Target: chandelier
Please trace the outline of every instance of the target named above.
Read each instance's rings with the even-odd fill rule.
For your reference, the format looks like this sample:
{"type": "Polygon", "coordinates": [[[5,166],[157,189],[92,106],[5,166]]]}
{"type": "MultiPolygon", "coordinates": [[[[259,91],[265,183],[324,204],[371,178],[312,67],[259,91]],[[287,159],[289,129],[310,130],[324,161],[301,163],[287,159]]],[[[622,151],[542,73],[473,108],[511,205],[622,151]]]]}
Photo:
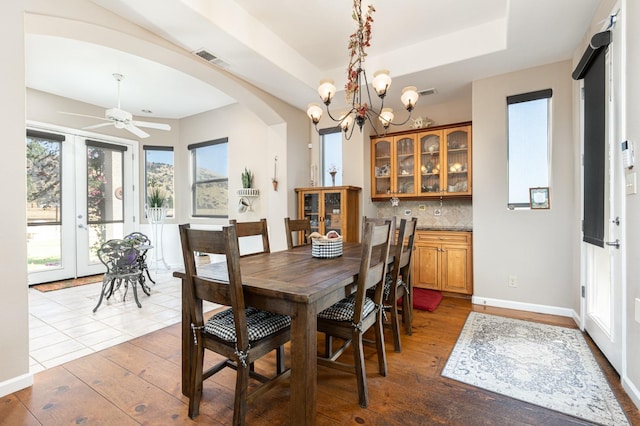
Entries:
{"type": "MultiPolygon", "coordinates": [[[[403,125],[410,119],[412,111],[419,97],[416,87],[412,86],[405,87],[402,91],[401,100],[409,114],[407,118],[401,123],[393,123],[394,116],[392,108],[384,108],[384,100],[391,82],[388,70],[380,70],[374,73],[372,83],[373,88],[380,99],[380,105],[377,109],[373,107],[366,73],[363,66],[366,55],[365,48],[370,46],[371,34],[372,14],[375,10],[373,6],[369,4],[366,16],[362,14],[362,0],[354,0],[352,17],[356,25],[356,30],[349,38],[348,48],[350,55],[350,59],[347,70],[347,82],[345,86],[345,93],[346,101],[350,110],[336,118],[329,109],[332,99],[336,92],[336,88],[332,80],[322,80],[318,88],[318,92],[322,101],[325,105],[328,116],[341,127],[347,140],[352,136],[355,121],[361,132],[366,121],[368,120],[376,133],[375,119],[378,119],[385,130],[391,125],[403,125]]],[[[315,102],[308,106],[307,114],[314,124],[316,129],[323,113],[321,106],[315,102]]]]}

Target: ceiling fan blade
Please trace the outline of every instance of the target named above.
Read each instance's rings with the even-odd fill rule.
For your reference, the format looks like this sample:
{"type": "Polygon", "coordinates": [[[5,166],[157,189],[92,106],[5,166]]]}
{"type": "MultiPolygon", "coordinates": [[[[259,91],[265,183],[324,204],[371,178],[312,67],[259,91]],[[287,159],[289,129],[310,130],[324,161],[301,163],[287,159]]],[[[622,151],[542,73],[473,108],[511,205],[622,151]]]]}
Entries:
{"type": "Polygon", "coordinates": [[[106,121],[110,121],[110,120],[103,117],[94,116],[90,115],[75,113],[69,112],[59,111],[59,113],[68,115],[72,115],[76,116],[85,117],[102,120],[106,121]]]}
{"type": "Polygon", "coordinates": [[[160,123],[141,121],[139,121],[135,120],[131,123],[137,126],[156,129],[169,131],[171,129],[170,125],[164,123],[160,123]]]}
{"type": "Polygon", "coordinates": [[[125,130],[126,129],[137,136],[141,138],[146,138],[150,136],[150,135],[137,127],[131,124],[129,124],[124,126],[125,130]]]}
{"type": "Polygon", "coordinates": [[[82,128],[85,129],[93,129],[108,126],[115,124],[112,122],[108,122],[110,123],[102,123],[90,126],[84,127],[82,128]]]}

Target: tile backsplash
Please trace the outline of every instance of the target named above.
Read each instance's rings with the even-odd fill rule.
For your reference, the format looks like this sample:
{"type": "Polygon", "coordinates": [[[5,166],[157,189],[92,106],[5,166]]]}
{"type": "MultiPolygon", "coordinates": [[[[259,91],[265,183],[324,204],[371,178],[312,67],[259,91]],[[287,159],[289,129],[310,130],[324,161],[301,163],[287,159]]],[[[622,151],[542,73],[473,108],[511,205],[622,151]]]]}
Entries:
{"type": "Polygon", "coordinates": [[[439,199],[433,199],[414,201],[405,201],[401,199],[398,207],[393,207],[389,201],[372,203],[378,208],[378,217],[387,217],[395,215],[398,219],[412,217],[418,217],[418,228],[427,228],[431,227],[438,228],[472,228],[472,201],[468,199],[443,199],[441,207],[439,199]],[[436,209],[440,209],[440,215],[434,215],[436,209]],[[405,215],[405,212],[410,210],[410,215],[405,215]]]}

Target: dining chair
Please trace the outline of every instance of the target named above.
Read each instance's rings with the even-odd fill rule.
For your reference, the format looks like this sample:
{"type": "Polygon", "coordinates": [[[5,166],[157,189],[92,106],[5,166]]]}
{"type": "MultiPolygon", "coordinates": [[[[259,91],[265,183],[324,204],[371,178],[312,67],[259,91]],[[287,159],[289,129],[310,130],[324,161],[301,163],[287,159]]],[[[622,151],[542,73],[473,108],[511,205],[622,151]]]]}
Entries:
{"type": "MultiPolygon", "coordinates": [[[[122,238],[126,241],[133,241],[140,253],[139,261],[141,270],[146,273],[148,279],[155,285],[155,281],[151,278],[146,259],[148,250],[152,247],[149,237],[144,234],[140,232],[133,232],[122,238]]],[[[144,279],[144,275],[142,278],[144,279]]]]}
{"type": "Polygon", "coordinates": [[[235,219],[230,219],[228,224],[236,225],[237,234],[238,238],[242,238],[256,236],[261,236],[262,240],[262,250],[248,253],[243,253],[242,256],[246,256],[263,253],[270,253],[270,247],[268,233],[267,220],[263,218],[258,221],[250,222],[239,222],[235,219]]]}
{"type": "Polygon", "coordinates": [[[344,344],[335,351],[331,348],[322,356],[318,356],[318,364],[345,370],[353,371],[356,375],[359,405],[367,408],[368,401],[363,342],[363,334],[373,327],[375,331],[375,344],[377,352],[379,374],[385,377],[387,373],[386,354],[385,349],[382,316],[383,281],[386,274],[391,238],[391,221],[387,220],[381,226],[370,222],[365,223],[365,230],[362,243],[360,265],[355,293],[341,300],[318,314],[318,331],[323,332],[327,336],[337,337],[345,340],[344,344]],[[349,345],[353,346],[354,365],[348,365],[338,360],[349,345]],[[375,289],[373,298],[368,297],[369,289],[375,289]]]}
{"type": "Polygon", "coordinates": [[[384,218],[372,217],[362,216],[362,229],[361,235],[364,236],[365,226],[368,221],[377,225],[384,224],[388,220],[390,220],[392,225],[391,234],[391,245],[393,246],[395,240],[396,230],[396,216],[392,216],[388,218],[384,218]]]}
{"type": "Polygon", "coordinates": [[[254,362],[273,350],[279,351],[290,338],[290,317],[246,306],[243,293],[237,230],[235,225],[225,226],[221,231],[197,229],[191,229],[188,223],[179,227],[186,277],[183,283],[183,292],[188,301],[188,319],[192,335],[182,337],[189,340],[190,349],[188,358],[189,370],[189,417],[195,419],[199,413],[199,406],[203,391],[203,381],[226,367],[236,370],[233,425],[244,425],[248,400],[258,395],[257,390],[267,391],[273,380],[286,377],[289,370],[281,370],[277,365],[275,377],[268,377],[258,373],[253,368],[254,362]],[[225,255],[229,282],[218,281],[198,275],[194,252],[200,252],[225,255]],[[226,359],[203,372],[204,349],[223,355],[226,359]],[[203,311],[203,300],[231,307],[215,314],[205,321],[203,311]],[[261,384],[249,393],[249,378],[257,379],[261,384]]]}
{"type": "Polygon", "coordinates": [[[139,260],[140,253],[138,249],[128,241],[120,239],[113,239],[107,241],[101,245],[97,252],[98,258],[104,264],[107,269],[103,277],[103,282],[98,302],[93,311],[95,313],[101,304],[104,298],[109,299],[113,294],[117,290],[124,284],[124,288],[123,301],[125,301],[129,285],[131,284],[135,301],[140,309],[141,305],[138,299],[137,286],[139,283],[145,294],[150,295],[148,288],[142,284],[142,273],[139,260]]]}
{"type": "Polygon", "coordinates": [[[284,217],[287,245],[289,250],[290,250],[299,245],[306,245],[311,243],[308,238],[311,233],[311,226],[309,217],[302,219],[291,219],[288,217],[284,217]],[[303,243],[299,243],[302,239],[303,243]],[[295,232],[295,238],[293,237],[295,232]]]}
{"type": "Polygon", "coordinates": [[[393,246],[392,253],[394,257],[394,262],[392,267],[386,276],[384,290],[384,298],[385,310],[388,309],[391,314],[390,323],[394,340],[394,350],[401,353],[400,328],[400,322],[398,306],[398,299],[402,297],[402,321],[405,327],[406,334],[411,336],[412,318],[413,309],[412,304],[411,271],[413,265],[411,265],[415,233],[417,225],[417,217],[409,220],[401,219],[398,229],[396,244],[393,246]]]}

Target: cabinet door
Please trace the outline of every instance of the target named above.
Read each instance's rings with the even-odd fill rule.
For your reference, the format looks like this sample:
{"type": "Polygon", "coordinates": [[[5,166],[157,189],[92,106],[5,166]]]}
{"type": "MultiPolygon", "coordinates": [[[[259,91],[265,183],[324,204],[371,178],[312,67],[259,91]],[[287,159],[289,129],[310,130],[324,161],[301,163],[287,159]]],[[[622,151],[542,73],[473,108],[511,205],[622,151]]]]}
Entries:
{"type": "Polygon", "coordinates": [[[419,194],[423,196],[439,196],[442,190],[441,161],[442,131],[423,132],[419,136],[418,144],[420,164],[419,168],[420,182],[419,194]]]}
{"type": "Polygon", "coordinates": [[[321,224],[320,207],[320,192],[312,192],[310,193],[303,193],[303,202],[304,214],[303,218],[310,218],[311,230],[313,232],[322,232],[320,228],[321,224]]]}
{"type": "Polygon", "coordinates": [[[395,158],[394,166],[391,170],[395,172],[394,177],[395,182],[392,183],[392,190],[398,197],[415,196],[417,192],[416,185],[416,179],[417,175],[415,171],[417,167],[416,160],[416,135],[407,135],[405,136],[399,136],[394,138],[395,158]]]}
{"type": "Polygon", "coordinates": [[[470,283],[471,266],[470,245],[455,245],[443,245],[443,249],[441,253],[442,279],[441,286],[441,290],[458,293],[471,294],[470,283]]]}
{"type": "Polygon", "coordinates": [[[438,290],[440,289],[440,271],[439,258],[440,244],[426,244],[415,245],[414,259],[412,260],[414,265],[412,281],[413,279],[413,286],[423,288],[438,290]]]}
{"type": "Polygon", "coordinates": [[[336,231],[341,235],[343,234],[342,229],[344,225],[341,220],[342,202],[342,195],[341,191],[324,191],[323,194],[323,210],[322,208],[324,228],[321,233],[324,234],[332,230],[336,231]]]}
{"type": "Polygon", "coordinates": [[[372,184],[371,189],[372,197],[376,197],[385,196],[389,197],[392,190],[391,182],[392,172],[392,154],[393,138],[382,138],[378,139],[374,139],[372,146],[372,184]]]}
{"type": "Polygon", "coordinates": [[[471,175],[470,166],[470,155],[471,149],[470,144],[471,130],[470,126],[466,126],[455,128],[447,129],[443,132],[446,143],[446,186],[445,193],[461,195],[471,194],[471,184],[470,179],[471,175]]]}

